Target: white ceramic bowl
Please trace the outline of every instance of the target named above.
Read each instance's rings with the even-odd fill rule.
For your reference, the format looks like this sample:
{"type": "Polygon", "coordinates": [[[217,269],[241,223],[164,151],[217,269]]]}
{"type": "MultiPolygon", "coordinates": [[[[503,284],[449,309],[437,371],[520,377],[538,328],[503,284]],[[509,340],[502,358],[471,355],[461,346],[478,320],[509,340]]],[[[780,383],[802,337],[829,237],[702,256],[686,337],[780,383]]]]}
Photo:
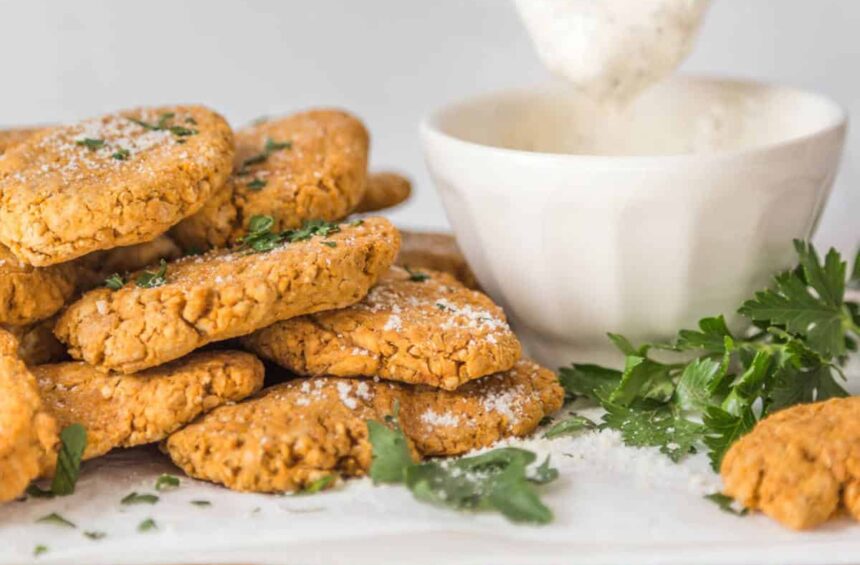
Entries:
{"type": "Polygon", "coordinates": [[[679,328],[694,327],[699,317],[723,313],[730,317],[750,293],[769,284],[771,274],[794,264],[793,238],[810,238],[832,186],[844,140],[846,116],[840,107],[820,95],[750,82],[677,77],[652,89],[637,101],[631,118],[610,124],[574,103],[571,94],[558,86],[503,91],[446,106],[430,114],[420,126],[426,160],[460,245],[483,287],[504,307],[529,352],[551,367],[578,361],[612,361],[605,332],[619,332],[636,342],[671,338],[679,328]],[[568,124],[607,128],[613,144],[584,143],[568,124]],[[720,147],[722,137],[738,134],[745,140],[732,149],[690,154],[703,139],[720,147]],[[728,108],[743,108],[743,120],[728,108]]]}

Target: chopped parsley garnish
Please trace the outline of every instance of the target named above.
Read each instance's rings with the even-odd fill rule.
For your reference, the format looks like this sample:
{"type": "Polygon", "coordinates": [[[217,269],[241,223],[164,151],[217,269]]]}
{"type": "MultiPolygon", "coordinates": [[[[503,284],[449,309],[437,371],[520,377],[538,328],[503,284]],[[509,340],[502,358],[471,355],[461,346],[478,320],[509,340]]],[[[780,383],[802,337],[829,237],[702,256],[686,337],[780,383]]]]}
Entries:
{"type": "Polygon", "coordinates": [[[336,479],[336,475],[326,475],[310,483],[307,487],[302,490],[299,494],[315,494],[324,490],[334,483],[336,479]]]}
{"type": "Polygon", "coordinates": [[[80,470],[81,459],[87,444],[87,434],[85,428],[80,424],[75,423],[64,428],[60,433],[60,446],[57,457],[56,469],[51,486],[51,491],[54,495],[63,496],[74,493],[80,470]]]}
{"type": "Polygon", "coordinates": [[[637,348],[621,336],[610,334],[610,338],[627,358],[622,371],[582,363],[561,369],[559,377],[568,394],[586,396],[606,408],[601,427],[618,430],[627,445],[657,447],[675,461],[702,448],[707,448],[713,468],[717,470],[727,449],[766,416],[788,406],[848,395],[839,382],[848,351],[855,351],[860,333],[860,306],[844,300],[847,266],[836,251],[831,249],[822,262],[811,244],[795,241],[800,264],[796,269],[777,275],[773,286],[745,302],[738,312],[753,322],[754,331],[746,335],[733,335],[722,316],[701,319],[697,330],[681,330],[673,343],[646,344],[637,348]],[[661,350],[661,361],[652,357],[651,350],[661,350]],[[678,357],[674,363],[663,359],[674,352],[678,357]]]}
{"type": "Polygon", "coordinates": [[[553,518],[552,511],[542,503],[533,485],[556,480],[558,472],[549,466],[548,459],[532,471],[531,467],[536,460],[536,455],[529,451],[517,448],[500,448],[474,456],[451,460],[433,460],[422,463],[413,463],[406,439],[396,420],[397,405],[394,416],[386,418],[387,424],[371,421],[367,422],[369,438],[373,449],[373,458],[369,475],[375,483],[403,484],[420,500],[460,510],[494,510],[500,512],[513,522],[549,523],[553,518]]]}
{"type": "Polygon", "coordinates": [[[84,536],[92,540],[99,540],[103,539],[108,535],[104,532],[98,531],[85,531],[84,536]]]}
{"type": "Polygon", "coordinates": [[[712,494],[706,495],[704,498],[718,505],[719,508],[725,512],[738,516],[743,516],[748,513],[748,509],[744,508],[738,508],[736,502],[730,497],[722,493],[717,492],[712,494]]]}
{"type": "Polygon", "coordinates": [[[158,529],[156,522],[152,518],[148,518],[139,523],[137,530],[140,532],[146,532],[158,529]]]}
{"type": "Polygon", "coordinates": [[[267,185],[267,181],[262,179],[255,179],[246,184],[249,190],[255,191],[259,191],[267,185]]]}
{"type": "Polygon", "coordinates": [[[48,552],[48,547],[44,545],[40,544],[34,547],[33,553],[34,557],[37,557],[48,552]]]}
{"type": "Polygon", "coordinates": [[[49,489],[43,489],[35,483],[31,483],[27,488],[25,492],[29,497],[36,498],[52,498],[56,495],[49,489]]]}
{"type": "Polygon", "coordinates": [[[212,505],[211,501],[205,500],[192,500],[191,499],[190,504],[200,507],[207,507],[212,505]]]}
{"type": "Polygon", "coordinates": [[[54,525],[63,527],[72,528],[77,528],[77,526],[72,522],[68,520],[59,514],[55,512],[44,516],[36,520],[37,523],[41,523],[54,525]]]}
{"type": "Polygon", "coordinates": [[[147,493],[142,493],[132,492],[121,500],[121,505],[150,504],[154,504],[159,501],[159,497],[155,495],[147,493]]]}
{"type": "Polygon", "coordinates": [[[592,430],[597,429],[597,425],[589,419],[579,415],[574,414],[554,424],[545,432],[544,437],[550,439],[565,436],[574,435],[585,430],[592,430]]]}
{"type": "Polygon", "coordinates": [[[158,477],[155,483],[155,489],[158,491],[162,491],[171,490],[180,487],[180,479],[173,475],[167,474],[163,474],[158,477]]]}
{"type": "MultiPolygon", "coordinates": [[[[198,130],[178,125],[170,125],[170,121],[175,117],[175,113],[171,112],[160,114],[157,124],[153,124],[134,118],[127,118],[132,122],[150,131],[169,131],[175,136],[180,138],[195,135],[200,132],[198,130]]],[[[196,121],[191,118],[186,118],[185,122],[196,125],[196,121]]],[[[180,139],[179,142],[185,142],[180,139]]]]}
{"type": "Polygon", "coordinates": [[[136,280],[136,285],[141,288],[153,288],[161,286],[167,283],[166,275],[167,271],[167,263],[164,259],[160,259],[160,267],[158,271],[154,273],[153,272],[145,271],[138,276],[136,280]]]}
{"type": "Polygon", "coordinates": [[[292,149],[292,141],[287,141],[281,142],[270,139],[267,139],[264,146],[263,151],[244,160],[238,172],[239,175],[249,174],[247,168],[251,166],[263,163],[274,153],[278,151],[292,149]]]}
{"type": "Polygon", "coordinates": [[[309,220],[303,223],[301,228],[286,231],[284,235],[286,240],[291,243],[308,240],[315,236],[327,237],[332,234],[340,232],[342,228],[336,223],[328,222],[321,220],[309,220]]]}
{"type": "Polygon", "coordinates": [[[113,159],[123,161],[127,160],[130,156],[130,151],[124,148],[120,148],[120,149],[113,153],[112,156],[113,159]]]}
{"type": "MultiPolygon", "coordinates": [[[[257,252],[267,252],[286,242],[293,243],[308,240],[315,236],[325,237],[337,233],[342,230],[338,224],[319,220],[310,220],[305,222],[301,228],[279,232],[272,231],[274,220],[271,216],[257,215],[251,217],[248,226],[248,234],[240,240],[242,248],[257,252]]],[[[332,248],[337,246],[336,242],[328,241],[322,243],[332,248]]]]}
{"type": "Polygon", "coordinates": [[[104,286],[112,290],[118,290],[124,286],[126,281],[124,279],[120,274],[114,273],[105,279],[104,286]]]}
{"type": "Polygon", "coordinates": [[[100,149],[105,146],[105,142],[103,139],[89,138],[86,138],[75,141],[76,145],[85,147],[90,150],[93,151],[100,149]]]}
{"type": "Polygon", "coordinates": [[[337,247],[337,243],[333,241],[323,241],[322,244],[329,247],[333,248],[337,247]]]}
{"type": "Polygon", "coordinates": [[[405,269],[409,275],[409,280],[415,282],[423,282],[430,279],[430,276],[420,271],[414,270],[407,266],[404,266],[405,269]]]}

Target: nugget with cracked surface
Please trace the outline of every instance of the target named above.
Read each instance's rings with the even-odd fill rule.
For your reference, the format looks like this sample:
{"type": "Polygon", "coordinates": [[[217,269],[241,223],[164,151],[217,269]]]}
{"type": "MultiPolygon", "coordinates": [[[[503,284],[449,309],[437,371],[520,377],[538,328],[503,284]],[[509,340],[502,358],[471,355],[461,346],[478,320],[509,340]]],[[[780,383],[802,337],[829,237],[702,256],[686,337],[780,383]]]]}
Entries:
{"type": "Polygon", "coordinates": [[[140,287],[140,275],[130,277],[119,291],[102,288],[91,291],[64,311],[55,328],[55,334],[68,345],[71,356],[105,370],[131,373],[176,359],[208,343],[245,335],[280,320],[319,311],[346,307],[362,299],[378,278],[392,263],[399,244],[399,234],[385,218],[370,218],[359,224],[342,224],[338,232],[278,246],[269,252],[255,253],[240,249],[215,250],[205,255],[187,257],[167,265],[164,284],[147,288],[140,287]]]}
{"type": "Polygon", "coordinates": [[[215,482],[240,491],[275,492],[299,490],[332,473],[353,476],[365,474],[371,464],[372,449],[367,437],[367,420],[382,420],[393,412],[396,401],[400,405],[400,427],[420,455],[456,455],[487,446],[505,437],[526,435],[535,429],[544,416],[559,409],[563,401],[563,392],[554,374],[531,361],[521,360],[512,370],[471,382],[455,392],[370,379],[357,380],[323,377],[297,379],[265,390],[259,397],[231,406],[222,407],[169,437],[163,446],[175,463],[191,476],[215,482]]]}
{"type": "Polygon", "coordinates": [[[242,400],[260,390],[263,384],[264,370],[262,363],[251,354],[235,351],[196,352],[182,359],[132,375],[106,374],[82,362],[71,362],[40,366],[33,368],[45,404],[62,427],[75,423],[83,425],[87,431],[87,445],[84,460],[103,455],[116,448],[136,446],[160,441],[197,417],[221,405],[242,400]]]}
{"type": "Polygon", "coordinates": [[[14,337],[7,332],[0,330],[0,502],[9,501],[21,495],[31,481],[45,472],[52,472],[58,435],[57,424],[43,404],[34,376],[17,356],[18,344],[14,337]]]}
{"type": "Polygon", "coordinates": [[[466,288],[448,274],[429,270],[408,272],[395,266],[387,273],[361,302],[345,309],[322,312],[279,322],[243,338],[243,345],[258,354],[300,375],[313,376],[328,375],[345,377],[372,376],[414,384],[422,384],[452,390],[471,380],[510,369],[521,356],[520,344],[508,325],[502,310],[483,294],[466,288]]]}
{"type": "Polygon", "coordinates": [[[860,520],[860,397],[849,397],[796,406],[779,411],[758,423],[752,431],[732,445],[720,465],[726,493],[748,508],[759,510],[792,529],[812,528],[826,521],[844,507],[856,520],[860,520]]]}
{"type": "Polygon", "coordinates": [[[91,119],[74,125],[51,128],[37,134],[5,153],[0,163],[0,241],[21,259],[35,266],[45,266],[68,261],[94,251],[149,241],[200,208],[213,190],[225,182],[232,168],[233,148],[232,131],[218,114],[200,106],[172,106],[132,110],[91,119]]]}
{"type": "Polygon", "coordinates": [[[246,127],[236,133],[235,169],[229,185],[214,195],[198,213],[175,227],[171,233],[183,248],[205,250],[214,247],[222,247],[244,235],[249,219],[256,215],[267,215],[274,219],[276,230],[299,228],[307,220],[337,221],[343,218],[358,205],[365,191],[369,136],[361,121],[341,110],[318,109],[303,112],[246,127]]]}
{"type": "Polygon", "coordinates": [[[359,213],[365,213],[377,211],[393,207],[403,202],[409,198],[412,189],[411,182],[408,178],[396,172],[381,171],[370,173],[367,178],[366,189],[363,197],[354,212],[359,213]]]}
{"type": "Polygon", "coordinates": [[[5,247],[0,244],[0,324],[27,325],[49,317],[56,313],[74,293],[79,276],[79,266],[72,264],[64,264],[41,268],[33,267],[21,261],[5,247]]]}
{"type": "Polygon", "coordinates": [[[57,317],[52,317],[45,320],[22,326],[0,325],[0,329],[7,331],[15,337],[19,343],[18,356],[28,366],[57,362],[68,358],[65,346],[53,335],[53,329],[57,317]]]}
{"type": "Polygon", "coordinates": [[[461,251],[453,235],[441,232],[425,232],[401,230],[402,242],[400,251],[396,260],[396,264],[407,267],[432,269],[449,273],[459,280],[462,284],[472,289],[481,290],[477,280],[461,251]]]}

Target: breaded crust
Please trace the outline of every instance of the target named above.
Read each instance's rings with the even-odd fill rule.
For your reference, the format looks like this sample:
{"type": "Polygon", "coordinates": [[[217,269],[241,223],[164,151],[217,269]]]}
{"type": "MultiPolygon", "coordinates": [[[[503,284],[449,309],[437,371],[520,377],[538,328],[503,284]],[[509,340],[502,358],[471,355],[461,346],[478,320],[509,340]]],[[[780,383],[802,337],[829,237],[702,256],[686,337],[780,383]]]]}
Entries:
{"type": "Polygon", "coordinates": [[[18,345],[14,337],[0,329],[0,502],[12,500],[21,495],[31,481],[44,472],[53,470],[58,431],[55,420],[46,410],[41,400],[35,378],[17,356],[18,345]]]}
{"type": "Polygon", "coordinates": [[[171,233],[184,249],[196,248],[202,250],[224,246],[245,234],[249,219],[255,215],[267,215],[274,218],[276,230],[299,228],[306,220],[319,219],[329,221],[340,220],[356,207],[364,195],[369,144],[369,136],[361,121],[348,113],[338,110],[319,109],[307,111],[243,128],[236,133],[235,171],[230,186],[220,193],[197,214],[177,226],[171,233]]]}
{"type": "Polygon", "coordinates": [[[115,448],[136,446],[160,441],[200,415],[222,405],[241,400],[257,392],[263,385],[264,369],[262,363],[251,354],[235,351],[196,352],[174,362],[132,375],[105,374],[82,362],[71,362],[33,367],[45,404],[62,427],[77,422],[87,429],[87,447],[83,458],[88,459],[100,456],[115,448]]]}
{"type": "Polygon", "coordinates": [[[722,462],[721,471],[726,493],[748,508],[760,510],[772,518],[793,529],[805,529],[817,526],[834,516],[843,506],[856,520],[860,520],[860,396],[796,406],[779,411],[757,424],[753,431],[732,445],[722,462]]]}
{"type": "Polygon", "coordinates": [[[367,437],[366,420],[381,421],[394,410],[395,400],[400,404],[400,424],[406,436],[422,455],[455,455],[490,445],[503,437],[528,435],[544,416],[561,408],[564,394],[554,374],[530,361],[522,359],[512,371],[472,382],[454,392],[369,379],[353,380],[325,377],[294,380],[265,390],[261,396],[239,404],[220,408],[169,437],[163,446],[175,463],[191,476],[219,483],[235,490],[265,492],[296,491],[324,476],[334,473],[351,476],[364,474],[371,464],[372,450],[367,437]]]}
{"type": "Polygon", "coordinates": [[[30,324],[49,317],[56,313],[74,293],[79,275],[79,267],[70,263],[42,268],[33,267],[21,261],[6,248],[0,244],[0,324],[21,325],[30,324]]]}
{"type": "Polygon", "coordinates": [[[480,290],[479,283],[459,248],[453,235],[440,232],[424,232],[401,230],[402,242],[400,251],[396,260],[396,264],[407,267],[419,269],[424,268],[446,272],[452,275],[468,288],[480,290]]]}
{"type": "Polygon", "coordinates": [[[421,384],[452,390],[474,379],[511,369],[520,357],[521,345],[508,325],[502,310],[483,294],[467,289],[448,274],[427,270],[410,272],[395,266],[387,273],[361,302],[341,310],[327,311],[282,321],[243,338],[243,345],[258,354],[300,375],[311,376],[329,375],[342,377],[371,376],[414,384],[421,384]]]}
{"type": "Polygon", "coordinates": [[[354,213],[365,213],[377,211],[395,206],[403,202],[409,198],[412,189],[411,182],[407,177],[395,172],[382,171],[368,174],[365,193],[354,213]]]}
{"type": "Polygon", "coordinates": [[[30,366],[61,361],[68,358],[65,346],[54,336],[53,331],[56,320],[56,316],[28,325],[18,326],[2,325],[0,329],[7,331],[15,337],[19,343],[18,356],[26,365],[30,366]]]}
{"type": "Polygon", "coordinates": [[[343,224],[339,233],[283,245],[265,253],[252,253],[238,249],[213,251],[205,255],[186,257],[168,265],[165,284],[152,288],[140,288],[132,275],[120,290],[101,288],[88,292],[62,314],[55,328],[56,335],[68,346],[72,357],[107,370],[131,373],[176,359],[208,343],[245,335],[280,320],[319,311],[345,307],[361,300],[378,278],[391,265],[399,245],[399,234],[385,218],[369,218],[361,224],[343,224]]]}
{"type": "Polygon", "coordinates": [[[225,182],[232,168],[233,150],[232,131],[218,114],[200,106],[173,106],[132,110],[91,119],[78,124],[48,129],[33,136],[4,154],[0,164],[0,239],[16,256],[33,265],[43,266],[64,262],[97,250],[130,245],[151,240],[200,208],[214,190],[225,182]]]}
{"type": "Polygon", "coordinates": [[[17,128],[0,130],[0,155],[25,141],[34,134],[44,128],[26,127],[24,128],[17,128]]]}

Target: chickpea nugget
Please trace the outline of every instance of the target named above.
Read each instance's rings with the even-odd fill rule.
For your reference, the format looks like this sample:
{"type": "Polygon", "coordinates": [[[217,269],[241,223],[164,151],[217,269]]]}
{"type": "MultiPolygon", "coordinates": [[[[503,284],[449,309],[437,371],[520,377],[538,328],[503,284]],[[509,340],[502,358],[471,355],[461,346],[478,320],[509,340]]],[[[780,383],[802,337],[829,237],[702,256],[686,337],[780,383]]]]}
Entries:
{"type": "Polygon", "coordinates": [[[224,404],[241,400],[262,388],[264,371],[261,361],[252,355],[235,351],[198,352],[168,364],[132,375],[105,374],[82,362],[72,362],[40,366],[33,369],[46,405],[62,427],[76,422],[86,427],[88,440],[84,458],[89,459],[100,456],[117,447],[129,447],[160,441],[198,416],[224,404]]]}
{"type": "Polygon", "coordinates": [[[298,374],[314,376],[328,375],[344,377],[371,376],[414,384],[422,384],[452,390],[471,380],[510,369],[521,356],[520,344],[508,325],[502,310],[483,294],[467,289],[450,275],[428,270],[410,272],[395,266],[379,282],[362,301],[342,310],[327,311],[282,321],[243,338],[243,345],[258,354],[298,374]]]}
{"type": "Polygon", "coordinates": [[[758,423],[752,431],[732,445],[722,462],[721,471],[726,493],[748,508],[760,510],[772,518],[793,529],[805,529],[815,527],[835,515],[843,506],[856,520],[860,520],[860,397],[849,397],[796,406],[779,411],[758,423]]]}
{"type": "Polygon", "coordinates": [[[479,285],[476,278],[459,248],[453,235],[439,232],[422,232],[401,230],[402,242],[400,251],[396,260],[396,264],[417,269],[426,268],[450,273],[468,288],[480,290],[479,285]]]}
{"type": "Polygon", "coordinates": [[[456,455],[487,446],[504,437],[526,435],[535,429],[544,416],[560,408],[563,401],[563,392],[554,374],[530,361],[521,360],[512,371],[486,377],[453,391],[379,381],[374,379],[354,380],[326,377],[298,379],[266,389],[260,396],[236,405],[222,407],[169,437],[164,446],[175,463],[191,476],[215,482],[240,491],[275,492],[298,490],[323,477],[335,473],[351,476],[362,475],[369,469],[373,451],[367,437],[366,420],[382,420],[393,412],[396,401],[400,407],[400,426],[419,453],[426,455],[456,455]]]}
{"type": "Polygon", "coordinates": [[[71,356],[105,370],[131,373],[176,359],[208,343],[245,335],[280,320],[319,311],[346,307],[362,299],[377,279],[392,263],[399,245],[399,234],[389,222],[381,218],[369,218],[360,223],[330,225],[324,229],[326,235],[306,233],[291,243],[276,243],[271,239],[282,236],[269,231],[259,234],[250,245],[266,244],[268,251],[254,252],[256,248],[217,250],[201,256],[186,257],[157,270],[134,275],[119,289],[100,288],[89,292],[66,309],[57,322],[55,333],[69,348],[71,356]]]}
{"type": "Polygon", "coordinates": [[[133,110],[95,118],[73,125],[48,129],[33,136],[5,153],[0,163],[0,241],[21,259],[35,266],[45,266],[68,261],[94,251],[149,241],[200,208],[214,190],[225,182],[231,171],[233,152],[232,131],[218,114],[199,106],[174,106],[133,110]]]}
{"type": "Polygon", "coordinates": [[[354,212],[359,213],[373,212],[393,207],[403,202],[409,198],[412,188],[410,180],[399,173],[383,171],[368,174],[365,193],[363,198],[354,212]]]}
{"type": "Polygon", "coordinates": [[[54,419],[47,411],[40,397],[35,378],[17,356],[18,345],[14,337],[0,329],[0,502],[9,501],[21,495],[31,481],[46,471],[53,469],[58,433],[57,425],[54,419]]]}
{"type": "Polygon", "coordinates": [[[33,267],[21,261],[6,248],[0,244],[0,324],[27,325],[49,317],[59,311],[75,291],[79,276],[79,266],[72,264],[64,264],[41,268],[33,267]]]}
{"type": "Polygon", "coordinates": [[[236,132],[236,153],[234,173],[228,187],[214,196],[199,213],[178,225],[171,233],[184,249],[221,247],[245,234],[249,219],[256,215],[272,216],[277,230],[298,228],[307,220],[335,221],[344,218],[358,205],[365,191],[369,138],[366,129],[358,119],[344,111],[320,109],[307,111],[249,126],[236,132]]]}

